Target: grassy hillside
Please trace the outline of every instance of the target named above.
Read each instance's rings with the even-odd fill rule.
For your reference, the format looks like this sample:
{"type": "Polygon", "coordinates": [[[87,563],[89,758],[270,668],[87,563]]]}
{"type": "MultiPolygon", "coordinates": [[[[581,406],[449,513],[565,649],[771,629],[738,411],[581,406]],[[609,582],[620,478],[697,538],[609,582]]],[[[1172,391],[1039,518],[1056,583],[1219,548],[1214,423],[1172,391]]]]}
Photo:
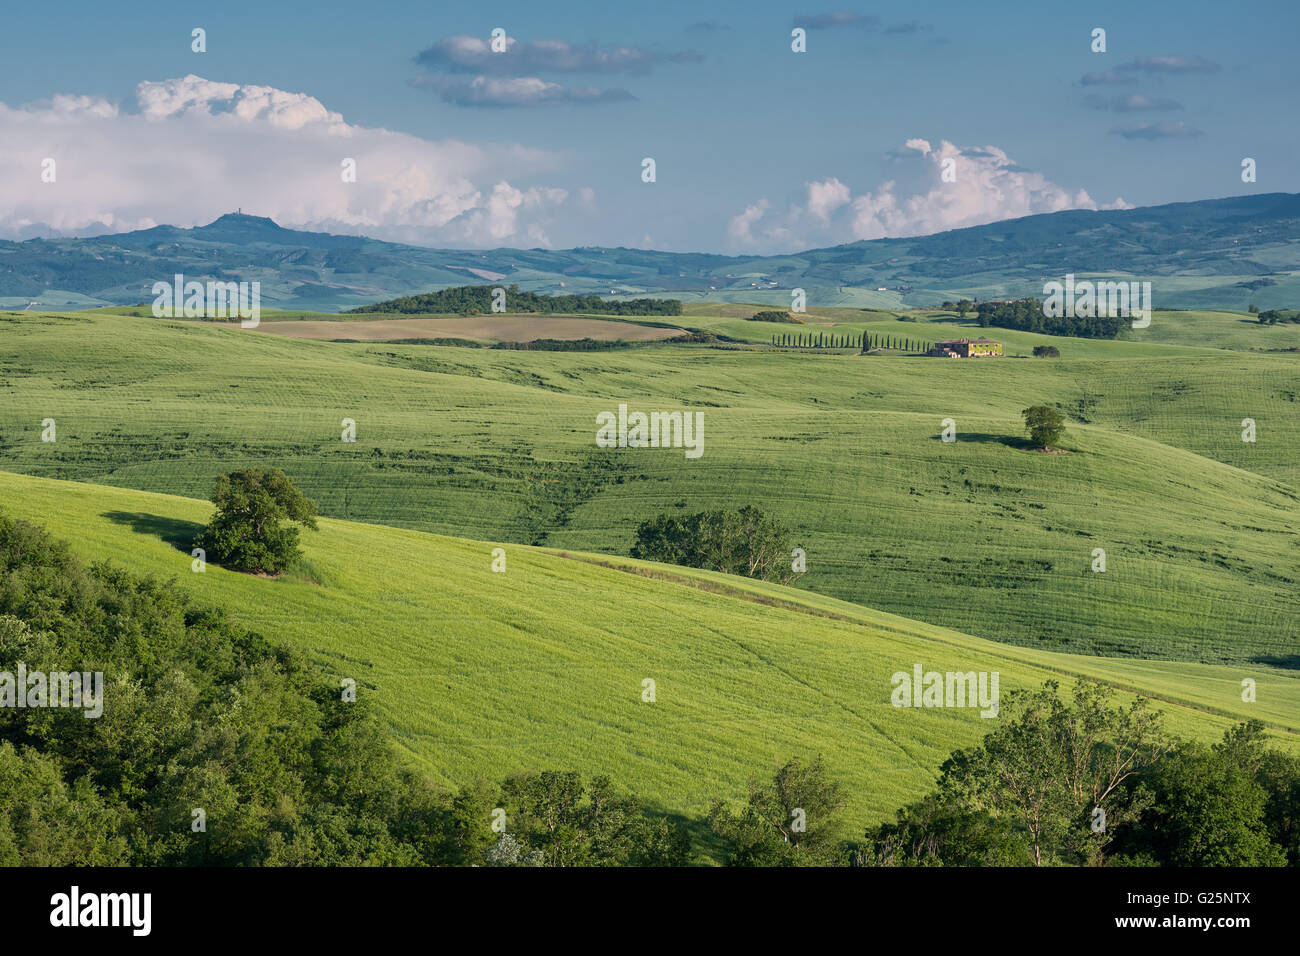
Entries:
{"type": "Polygon", "coordinates": [[[1125,343],[1091,343],[1118,352],[1113,358],[971,362],[658,346],[601,354],[494,352],[468,349],[291,341],[253,331],[104,314],[56,316],[0,315],[0,455],[7,470],[206,498],[217,474],[245,465],[283,466],[329,516],[466,536],[626,554],[638,523],[658,514],[755,503],[796,529],[810,566],[799,587],[987,637],[1033,647],[1211,662],[1290,661],[1297,655],[1300,445],[1300,365],[1293,356],[1189,351],[1152,345],[1159,355],[1128,356],[1125,343]],[[645,410],[700,409],[705,415],[705,454],[689,461],[680,450],[595,448],[595,415],[623,403],[645,410]],[[1024,447],[1019,410],[1034,402],[1058,403],[1071,419],[1065,455],[1041,455],[1024,447]],[[1241,418],[1257,420],[1259,441],[1241,442],[1241,418]],[[343,418],[357,421],[357,443],[339,441],[343,418]],[[938,440],[945,417],[957,422],[956,444],[938,440]],[[39,440],[45,418],[57,420],[57,442],[39,440]],[[1105,575],[1088,570],[1098,547],[1108,554],[1105,575]]]}
{"type": "MultiPolygon", "coordinates": [[[[1144,329],[1125,329],[1120,340],[1108,341],[1071,339],[997,328],[979,328],[973,313],[964,318],[953,312],[888,308],[836,308],[816,307],[798,316],[806,327],[746,321],[762,307],[751,304],[723,304],[701,302],[689,304],[682,321],[690,326],[764,344],[774,334],[808,332],[860,333],[864,329],[875,334],[934,340],[985,335],[1006,343],[1008,355],[1031,355],[1035,345],[1057,345],[1065,358],[1098,358],[1132,356],[1170,356],[1170,350],[1159,346],[1180,346],[1197,350],[1222,349],[1242,351],[1300,350],[1300,324],[1285,322],[1272,326],[1260,326],[1255,315],[1245,311],[1153,311],[1151,325],[1144,329]]],[[[788,293],[783,301],[772,300],[779,308],[789,308],[788,293]]]]}
{"type": "Polygon", "coordinates": [[[883,819],[930,784],[937,765],[953,747],[976,742],[990,725],[970,709],[901,709],[890,706],[890,674],[920,664],[928,670],[998,671],[1001,693],[1083,674],[1154,696],[1175,733],[1212,740],[1234,721],[1258,716],[1282,745],[1293,749],[1300,726],[1300,674],[1266,667],[1227,667],[1081,657],[1010,647],[799,591],[717,575],[622,562],[669,580],[633,574],[544,550],[508,545],[506,573],[490,572],[492,544],[332,520],[305,536],[306,573],[274,580],[228,572],[214,566],[193,574],[185,543],[211,510],[204,501],[0,473],[0,499],[10,513],[43,523],[88,560],[107,560],[166,577],[271,637],[298,645],[335,678],[351,677],[385,712],[401,745],[438,781],[456,786],[476,776],[555,766],[605,773],[669,810],[702,812],[716,796],[740,797],[749,776],[794,756],[820,752],[851,794],[847,817],[856,826],[883,819]],[[1258,703],[1241,702],[1241,679],[1258,681],[1258,703]],[[657,683],[654,703],[640,700],[646,677],[657,683]]]}

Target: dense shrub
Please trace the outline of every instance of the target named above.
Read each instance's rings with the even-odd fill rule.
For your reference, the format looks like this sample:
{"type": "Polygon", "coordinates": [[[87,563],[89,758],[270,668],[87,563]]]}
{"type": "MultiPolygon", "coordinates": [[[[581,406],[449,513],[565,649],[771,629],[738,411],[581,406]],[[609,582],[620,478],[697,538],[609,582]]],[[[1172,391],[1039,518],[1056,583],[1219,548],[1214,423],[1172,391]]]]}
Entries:
{"type": "Polygon", "coordinates": [[[736,511],[715,510],[686,516],[661,515],[639,525],[631,557],[723,572],[785,583],[797,576],[791,569],[791,531],[778,521],[751,505],[736,511]]]}

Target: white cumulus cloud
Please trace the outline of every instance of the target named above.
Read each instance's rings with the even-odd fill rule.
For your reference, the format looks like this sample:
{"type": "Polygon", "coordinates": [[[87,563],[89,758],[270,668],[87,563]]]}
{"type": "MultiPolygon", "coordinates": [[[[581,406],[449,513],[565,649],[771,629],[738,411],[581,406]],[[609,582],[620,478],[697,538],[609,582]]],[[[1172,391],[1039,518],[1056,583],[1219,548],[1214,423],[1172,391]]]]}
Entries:
{"type": "Polygon", "coordinates": [[[889,155],[898,166],[897,175],[872,189],[853,196],[851,188],[836,177],[806,183],[801,197],[780,212],[765,198],[750,204],[729,223],[728,236],[734,250],[777,253],[858,240],[924,235],[1030,215],[1072,209],[1131,208],[1122,198],[1100,205],[1084,189],[1070,190],[1051,182],[1044,175],[1018,167],[1005,151],[994,146],[959,147],[945,140],[935,146],[925,139],[913,138],[889,155]],[[953,181],[944,181],[944,169],[951,169],[953,181]]]}
{"type": "Polygon", "coordinates": [[[67,234],[130,230],[164,223],[187,226],[205,223],[238,207],[286,226],[370,235],[409,242],[470,245],[550,245],[546,227],[571,206],[579,212],[595,199],[585,190],[577,200],[544,179],[565,164],[563,156],[514,144],[477,144],[454,140],[428,140],[405,133],[351,124],[312,96],[263,86],[217,82],[193,75],[137,85],[133,110],[99,97],[66,95],[19,107],[0,107],[0,237],[20,237],[52,230],[67,234]],[[355,160],[356,182],[343,182],[343,160],[355,160]],[[41,182],[49,159],[54,162],[55,182],[41,182]]]}

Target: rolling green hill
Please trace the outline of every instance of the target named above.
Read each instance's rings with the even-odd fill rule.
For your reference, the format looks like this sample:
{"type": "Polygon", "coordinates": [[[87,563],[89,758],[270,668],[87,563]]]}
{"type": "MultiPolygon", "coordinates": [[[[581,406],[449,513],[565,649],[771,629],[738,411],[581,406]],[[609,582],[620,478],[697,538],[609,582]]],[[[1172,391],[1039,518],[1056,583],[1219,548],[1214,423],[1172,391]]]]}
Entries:
{"type": "Polygon", "coordinates": [[[820,752],[851,795],[846,817],[855,827],[888,818],[896,807],[922,793],[951,748],[976,742],[990,725],[971,709],[903,709],[890,706],[891,673],[921,664],[927,670],[998,671],[1001,692],[1087,676],[1154,697],[1175,734],[1215,740],[1232,723],[1255,716],[1266,722],[1279,745],[1293,750],[1300,727],[1300,674],[1278,669],[1077,657],[1003,645],[789,588],[623,560],[642,574],[599,566],[581,556],[506,544],[507,571],[492,573],[489,543],[326,519],[305,540],[305,572],[271,580],[210,567],[192,573],[186,542],[211,510],[206,502],[116,488],[0,474],[0,499],[9,513],[42,523],[87,560],[112,562],[166,578],[275,640],[293,643],[335,679],[350,677],[385,713],[401,746],[438,782],[458,787],[479,774],[496,779],[512,770],[563,767],[602,773],[669,810],[700,813],[717,797],[741,797],[746,780],[794,756],[820,752]],[[1242,703],[1241,680],[1258,681],[1258,702],[1242,703]],[[656,681],[654,703],[641,700],[646,678],[656,681]]]}
{"type": "Polygon", "coordinates": [[[1300,265],[1293,241],[1300,218],[1300,195],[1273,193],[1122,210],[1068,210],[919,237],[877,239],[777,256],[731,256],[621,248],[446,250],[287,229],[264,218],[231,213],[192,230],[168,226],[98,237],[0,241],[0,304],[20,307],[35,299],[52,309],[149,300],[151,284],[180,272],[195,280],[260,281],[264,307],[337,310],[471,282],[503,282],[533,292],[631,297],[660,292],[693,301],[762,302],[789,306],[791,288],[803,288],[815,305],[890,308],[908,306],[930,307],[962,295],[988,299],[1041,294],[1044,280],[1070,274],[1152,282],[1156,304],[1163,308],[1293,308],[1300,304],[1300,265]]]}
{"type": "MultiPolygon", "coordinates": [[[[1062,360],[954,361],[657,345],[604,353],[551,353],[291,340],[233,327],[99,313],[0,315],[0,466],[6,470],[203,498],[219,473],[249,465],[283,467],[328,516],[475,538],[626,555],[638,524],[659,514],[754,503],[796,529],[810,572],[797,582],[806,590],[1024,647],[1214,663],[1297,662],[1300,623],[1299,364],[1294,354],[1254,354],[1135,341],[1089,342],[1007,332],[1012,352],[1044,340],[1062,347],[1062,360]],[[645,411],[699,410],[705,415],[705,454],[694,461],[673,449],[597,449],[594,416],[622,404],[645,411]],[[1024,447],[1020,410],[1039,402],[1059,405],[1070,419],[1064,455],[1042,455],[1024,447]],[[340,442],[342,419],[356,420],[357,443],[340,442]],[[1241,420],[1256,420],[1258,441],[1241,442],[1241,420]],[[957,442],[938,440],[946,418],[956,422],[957,442]],[[1096,548],[1106,551],[1106,573],[1090,572],[1096,548]],[[57,441],[40,441],[46,418],[57,422],[57,441]]],[[[686,316],[682,327],[759,326],[731,316],[686,316]]],[[[887,325],[907,335],[914,325],[890,320],[887,325]]],[[[928,335],[945,326],[917,324],[928,335]]]]}

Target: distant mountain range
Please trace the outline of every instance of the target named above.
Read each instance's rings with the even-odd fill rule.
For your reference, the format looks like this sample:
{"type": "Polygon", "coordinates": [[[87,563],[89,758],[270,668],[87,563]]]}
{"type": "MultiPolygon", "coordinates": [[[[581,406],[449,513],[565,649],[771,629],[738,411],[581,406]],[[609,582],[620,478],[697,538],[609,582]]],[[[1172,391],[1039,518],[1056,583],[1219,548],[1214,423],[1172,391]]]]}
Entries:
{"type": "Polygon", "coordinates": [[[1071,273],[1151,280],[1155,308],[1300,307],[1300,194],[1276,193],[1121,210],[1055,212],[921,237],[871,240],[780,256],[742,257],[618,248],[446,250],[286,229],[266,218],[227,213],[208,225],[187,229],[169,226],[99,237],[0,241],[0,306],[14,309],[38,300],[46,309],[149,302],[151,284],[182,272],[187,279],[260,280],[263,307],[333,311],[452,286],[497,282],[540,293],[596,293],[607,297],[662,293],[679,298],[790,304],[790,288],[805,288],[809,304],[889,308],[936,305],[946,299],[1042,295],[1042,282],[1071,273]]]}

